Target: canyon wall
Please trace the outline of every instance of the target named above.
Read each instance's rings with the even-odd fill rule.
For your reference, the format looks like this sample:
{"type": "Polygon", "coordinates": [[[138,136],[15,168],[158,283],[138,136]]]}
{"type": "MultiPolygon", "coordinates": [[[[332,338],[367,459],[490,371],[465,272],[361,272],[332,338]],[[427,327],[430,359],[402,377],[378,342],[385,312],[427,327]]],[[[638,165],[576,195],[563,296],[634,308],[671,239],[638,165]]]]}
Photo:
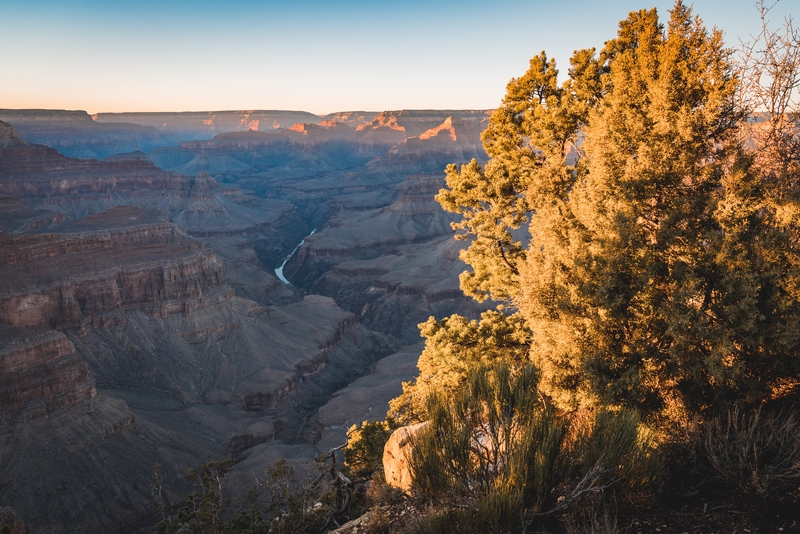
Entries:
{"type": "Polygon", "coordinates": [[[84,400],[93,398],[96,394],[93,378],[85,361],[77,354],[74,346],[63,333],[52,330],[37,331],[15,328],[0,324],[0,425],[24,422],[33,419],[46,416],[52,411],[77,405],[84,400]]]}
{"type": "Polygon", "coordinates": [[[204,296],[223,284],[223,266],[214,253],[189,236],[157,212],[128,207],[120,207],[107,211],[103,217],[94,217],[92,221],[102,228],[107,224],[110,229],[75,234],[13,235],[0,235],[0,322],[21,328],[56,329],[80,328],[92,323],[101,325],[104,313],[124,308],[139,308],[157,316],[190,312],[204,296]],[[121,220],[133,222],[131,226],[114,228],[121,220]],[[140,218],[145,224],[135,224],[140,218]]]}
{"type": "MultiPolygon", "coordinates": [[[[128,532],[154,524],[148,479],[153,462],[162,464],[170,482],[165,489],[172,501],[189,491],[186,469],[210,459],[234,457],[233,491],[246,491],[253,476],[282,455],[299,466],[313,464],[314,448],[340,445],[348,424],[383,417],[388,399],[399,393],[400,382],[412,378],[421,346],[416,325],[432,314],[439,318],[457,312],[473,317],[482,309],[458,291],[461,243],[452,241],[451,220],[431,198],[442,185],[444,164],[484,158],[479,139],[487,115],[484,111],[348,112],[325,117],[285,114],[279,128],[266,123],[271,112],[245,112],[136,116],[137,121],[169,119],[144,126],[165,135],[184,127],[189,134],[173,143],[98,160],[66,158],[51,146],[34,145],[0,122],[0,305],[0,352],[5,371],[0,387],[0,506],[11,506],[32,532],[128,532]],[[273,270],[305,238],[284,269],[292,284],[279,282],[273,270]]],[[[39,122],[39,130],[97,132],[107,121],[134,121],[133,116],[87,116],[28,112],[29,123],[39,122]]]]}

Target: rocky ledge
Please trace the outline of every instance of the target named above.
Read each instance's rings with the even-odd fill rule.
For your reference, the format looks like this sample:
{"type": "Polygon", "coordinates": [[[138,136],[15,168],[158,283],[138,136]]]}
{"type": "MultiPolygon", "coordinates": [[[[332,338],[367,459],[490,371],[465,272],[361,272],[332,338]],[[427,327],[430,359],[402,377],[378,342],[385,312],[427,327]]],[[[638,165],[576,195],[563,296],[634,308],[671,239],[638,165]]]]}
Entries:
{"type": "Polygon", "coordinates": [[[96,395],[94,380],[85,361],[77,354],[73,345],[64,334],[53,330],[36,331],[0,325],[0,424],[20,422],[46,416],[55,409],[73,406],[96,395]]]}
{"type": "Polygon", "coordinates": [[[225,289],[233,297],[231,290],[223,287],[223,265],[214,252],[173,224],[155,210],[145,210],[129,207],[118,207],[95,217],[87,227],[99,227],[105,230],[81,231],[85,222],[66,224],[61,229],[68,233],[15,235],[0,234],[0,322],[21,328],[56,329],[75,328],[103,320],[102,315],[113,310],[136,308],[157,316],[189,311],[197,307],[202,298],[216,289],[225,289]]]}

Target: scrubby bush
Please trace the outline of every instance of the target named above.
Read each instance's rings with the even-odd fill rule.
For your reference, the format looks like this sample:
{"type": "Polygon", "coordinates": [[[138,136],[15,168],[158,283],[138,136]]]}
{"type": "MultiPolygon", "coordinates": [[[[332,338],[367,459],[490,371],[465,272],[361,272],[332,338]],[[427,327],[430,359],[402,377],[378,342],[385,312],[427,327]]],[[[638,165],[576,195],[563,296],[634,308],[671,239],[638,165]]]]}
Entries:
{"type": "Polygon", "coordinates": [[[427,411],[431,422],[413,443],[410,464],[415,489],[449,506],[472,514],[474,520],[486,527],[502,525],[506,528],[522,527],[539,517],[554,514],[570,508],[587,496],[621,482],[636,485],[648,484],[656,472],[657,462],[652,442],[634,411],[599,409],[579,423],[560,413],[544,399],[538,388],[540,373],[532,365],[525,365],[515,370],[500,362],[492,366],[482,366],[470,372],[466,385],[453,400],[445,400],[434,394],[429,397],[427,411]]]}
{"type": "Polygon", "coordinates": [[[250,490],[239,498],[234,507],[226,491],[227,477],[234,464],[232,460],[206,462],[199,467],[190,469],[188,479],[198,489],[188,495],[185,504],[174,513],[171,506],[164,499],[162,489],[165,479],[159,465],[155,464],[151,482],[156,507],[162,517],[157,527],[158,534],[299,534],[311,531],[322,531],[331,518],[331,507],[325,505],[333,494],[333,485],[325,477],[331,471],[326,462],[320,462],[319,472],[303,480],[298,480],[294,468],[282,458],[266,468],[263,479],[256,482],[250,490]]]}
{"type": "Polygon", "coordinates": [[[438,321],[432,317],[419,325],[421,336],[426,339],[425,346],[418,363],[420,374],[414,383],[403,383],[403,394],[390,402],[390,415],[395,423],[404,425],[420,422],[427,419],[426,398],[434,392],[441,397],[450,398],[461,389],[470,369],[480,365],[487,365],[501,361],[511,365],[518,365],[528,359],[530,332],[525,325],[524,319],[518,314],[507,315],[498,311],[487,311],[481,314],[480,320],[469,320],[463,316],[453,315],[438,321]]]}
{"type": "Polygon", "coordinates": [[[353,476],[360,478],[370,478],[377,480],[383,480],[383,453],[385,445],[391,435],[393,428],[391,421],[378,421],[372,422],[364,421],[360,427],[354,425],[347,431],[347,444],[343,451],[345,465],[353,476]]]}
{"type": "Polygon", "coordinates": [[[223,517],[230,507],[231,500],[223,495],[228,473],[233,465],[233,461],[226,460],[219,462],[207,462],[196,468],[190,468],[188,475],[189,481],[198,489],[188,494],[186,505],[178,511],[176,522],[171,515],[171,511],[162,497],[161,489],[164,479],[158,464],[154,466],[151,481],[157,506],[162,515],[162,520],[158,525],[157,530],[159,534],[187,533],[192,534],[217,534],[230,531],[223,517]]]}
{"type": "Polygon", "coordinates": [[[759,410],[741,413],[738,408],[707,422],[703,450],[709,463],[718,477],[748,493],[764,496],[777,497],[798,486],[800,482],[800,424],[795,413],[784,411],[773,414],[766,414],[759,410]]]}
{"type": "Polygon", "coordinates": [[[612,516],[607,508],[603,508],[602,512],[596,511],[589,513],[579,514],[575,513],[566,515],[562,523],[564,534],[617,534],[621,531],[618,526],[616,517],[612,516]]]}

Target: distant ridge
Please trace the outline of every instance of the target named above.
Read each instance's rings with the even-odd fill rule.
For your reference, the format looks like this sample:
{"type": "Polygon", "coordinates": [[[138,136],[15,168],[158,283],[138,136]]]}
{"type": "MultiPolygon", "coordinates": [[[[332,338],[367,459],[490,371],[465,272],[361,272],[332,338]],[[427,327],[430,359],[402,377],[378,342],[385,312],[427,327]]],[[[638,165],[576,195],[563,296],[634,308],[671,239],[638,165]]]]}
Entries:
{"type": "Polygon", "coordinates": [[[199,132],[221,133],[252,130],[261,131],[269,131],[281,128],[287,128],[298,123],[306,123],[317,124],[323,120],[320,116],[304,111],[280,110],[226,110],[223,111],[148,112],[98,113],[92,116],[97,123],[120,122],[127,122],[156,128],[163,131],[199,132]]]}
{"type": "MultiPolygon", "coordinates": [[[[254,131],[264,135],[290,133],[308,140],[363,138],[368,143],[397,145],[409,137],[417,137],[429,130],[439,127],[446,118],[471,122],[484,130],[492,110],[391,110],[378,112],[366,111],[341,111],[322,116],[305,111],[287,110],[234,110],[212,111],[99,113],[92,115],[79,110],[15,109],[0,109],[0,119],[12,125],[19,136],[29,142],[49,146],[69,157],[77,158],[100,159],[140,151],[148,155],[155,149],[178,146],[186,142],[210,140],[220,135],[246,135],[254,131]]],[[[230,169],[229,161],[203,165],[204,170],[230,169]]],[[[255,136],[248,136],[248,143],[255,136]]]]}

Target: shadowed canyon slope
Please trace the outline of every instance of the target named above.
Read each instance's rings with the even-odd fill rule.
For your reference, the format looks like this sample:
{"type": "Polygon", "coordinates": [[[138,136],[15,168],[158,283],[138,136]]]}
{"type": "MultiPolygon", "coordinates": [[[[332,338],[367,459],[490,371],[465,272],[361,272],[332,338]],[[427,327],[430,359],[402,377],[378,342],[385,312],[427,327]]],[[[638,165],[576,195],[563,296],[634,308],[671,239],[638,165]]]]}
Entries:
{"type": "MultiPolygon", "coordinates": [[[[300,465],[313,456],[313,446],[339,446],[350,423],[384,417],[387,402],[412,375],[421,347],[416,325],[431,315],[475,314],[482,309],[459,293],[457,276],[463,269],[449,224],[452,219],[431,199],[444,182],[444,165],[484,157],[479,138],[487,112],[405,111],[380,113],[348,112],[263,130],[271,112],[188,114],[126,114],[122,117],[96,117],[95,125],[127,123],[185,136],[170,145],[127,147],[103,160],[67,158],[52,147],[34,144],[0,121],[0,465],[0,506],[10,506],[32,532],[130,532],[153,522],[148,479],[152,463],[161,463],[168,475],[167,493],[175,500],[188,489],[186,469],[209,459],[235,458],[233,492],[246,490],[251,472],[260,472],[281,455],[300,465]],[[202,140],[208,120],[225,133],[202,140]],[[273,272],[285,262],[286,285],[273,272]],[[244,123],[259,120],[259,130],[244,123]]],[[[14,112],[44,132],[63,132],[66,119],[57,112],[14,112]]]]}

